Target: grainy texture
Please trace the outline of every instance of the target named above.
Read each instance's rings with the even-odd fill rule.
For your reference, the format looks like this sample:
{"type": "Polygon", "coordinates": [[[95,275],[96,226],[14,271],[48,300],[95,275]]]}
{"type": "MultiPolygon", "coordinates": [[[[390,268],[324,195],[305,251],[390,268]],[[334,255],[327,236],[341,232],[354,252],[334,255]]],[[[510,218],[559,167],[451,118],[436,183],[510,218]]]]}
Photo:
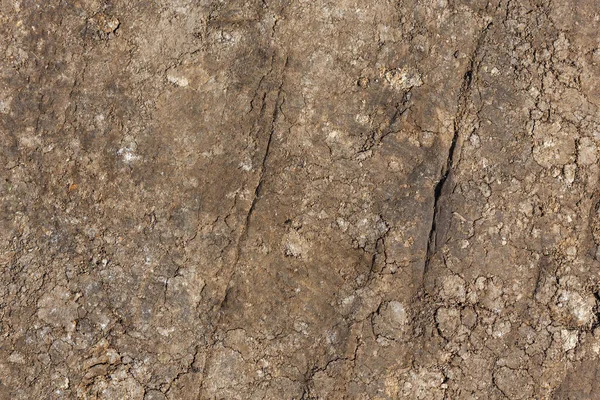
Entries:
{"type": "Polygon", "coordinates": [[[395,0],[227,0],[0,0],[0,357],[0,399],[599,399],[600,199],[598,147],[600,135],[600,3],[595,0],[395,0]]]}

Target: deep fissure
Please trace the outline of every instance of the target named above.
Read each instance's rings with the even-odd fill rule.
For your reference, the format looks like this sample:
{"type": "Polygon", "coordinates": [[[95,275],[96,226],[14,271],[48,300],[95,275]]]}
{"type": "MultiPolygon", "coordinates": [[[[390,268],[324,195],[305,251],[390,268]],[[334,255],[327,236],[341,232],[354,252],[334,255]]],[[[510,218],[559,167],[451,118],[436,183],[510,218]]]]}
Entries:
{"type": "Polygon", "coordinates": [[[427,275],[432,257],[437,251],[436,247],[437,235],[437,220],[439,215],[440,201],[442,197],[443,190],[450,174],[454,163],[454,158],[462,124],[468,96],[478,67],[477,62],[477,58],[487,32],[492,24],[491,22],[486,25],[478,39],[476,45],[469,62],[469,67],[463,76],[462,82],[458,97],[457,112],[453,127],[453,135],[446,160],[442,167],[439,179],[434,189],[433,212],[431,224],[429,232],[425,260],[423,270],[423,276],[427,275]]]}

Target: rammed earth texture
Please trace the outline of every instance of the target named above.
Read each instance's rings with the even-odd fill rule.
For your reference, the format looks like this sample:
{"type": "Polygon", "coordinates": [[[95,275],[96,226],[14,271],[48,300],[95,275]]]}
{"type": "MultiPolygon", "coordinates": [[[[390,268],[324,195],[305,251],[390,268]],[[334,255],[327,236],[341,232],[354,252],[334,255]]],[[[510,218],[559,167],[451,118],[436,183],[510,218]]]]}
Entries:
{"type": "Polygon", "coordinates": [[[595,399],[599,397],[600,201],[600,2],[593,0],[336,0],[0,0],[0,399],[133,399],[137,400],[272,399],[595,399]]]}

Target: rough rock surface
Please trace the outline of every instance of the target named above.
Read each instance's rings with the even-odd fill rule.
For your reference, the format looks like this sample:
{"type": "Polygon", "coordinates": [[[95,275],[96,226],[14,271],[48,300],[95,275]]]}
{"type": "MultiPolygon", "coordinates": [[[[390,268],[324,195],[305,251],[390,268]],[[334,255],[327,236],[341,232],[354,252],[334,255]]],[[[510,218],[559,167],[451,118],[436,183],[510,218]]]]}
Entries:
{"type": "Polygon", "coordinates": [[[600,2],[593,0],[286,0],[0,0],[0,399],[599,399],[600,183],[600,2]]]}

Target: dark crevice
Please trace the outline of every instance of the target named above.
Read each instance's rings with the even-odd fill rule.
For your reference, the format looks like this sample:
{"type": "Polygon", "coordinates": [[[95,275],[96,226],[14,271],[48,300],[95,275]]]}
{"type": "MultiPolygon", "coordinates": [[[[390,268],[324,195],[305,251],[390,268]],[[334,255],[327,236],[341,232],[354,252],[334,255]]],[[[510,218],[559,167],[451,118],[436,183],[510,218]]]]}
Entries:
{"type": "Polygon", "coordinates": [[[268,139],[265,147],[265,151],[262,159],[260,175],[258,183],[256,187],[251,205],[247,213],[243,233],[246,234],[251,218],[257,202],[260,197],[262,191],[266,167],[270,152],[275,129],[275,125],[278,118],[282,101],[284,80],[283,76],[288,66],[288,58],[286,57],[282,73],[282,79],[278,89],[277,96],[271,120],[268,139]]]}
{"type": "Polygon", "coordinates": [[[548,257],[544,256],[539,261],[537,270],[535,283],[534,288],[532,294],[532,298],[536,298],[535,297],[539,291],[543,279],[547,269],[550,267],[548,257]]]}
{"type": "MultiPolygon", "coordinates": [[[[235,256],[233,261],[227,269],[219,272],[218,275],[225,276],[224,292],[216,306],[216,313],[221,314],[218,318],[211,336],[212,347],[217,343],[216,337],[217,326],[220,322],[222,316],[221,311],[226,308],[228,303],[231,299],[232,289],[230,286],[236,273],[236,269],[240,261],[242,254],[242,249],[248,237],[248,233],[254,210],[259,199],[262,193],[265,173],[276,127],[276,123],[279,117],[285,94],[283,89],[285,82],[285,75],[290,60],[287,56],[280,74],[281,79],[277,88],[277,93],[273,107],[273,111],[268,121],[268,126],[263,128],[268,131],[265,148],[262,159],[259,177],[254,192],[251,204],[246,213],[245,219],[238,237],[235,256]]],[[[212,350],[207,358],[204,375],[202,379],[200,394],[201,397],[204,389],[204,379],[207,373],[212,366],[213,361],[213,352],[212,350]]],[[[261,108],[261,119],[268,107],[267,98],[270,91],[266,88],[261,108]]],[[[271,74],[273,70],[272,65],[267,75],[271,74]]]]}
{"type": "Polygon", "coordinates": [[[446,160],[442,167],[439,179],[434,189],[433,214],[427,242],[426,256],[423,271],[423,277],[427,274],[431,260],[437,251],[436,247],[437,233],[437,221],[440,210],[440,201],[446,184],[454,166],[454,158],[466,111],[469,96],[474,78],[478,71],[479,65],[478,55],[483,44],[487,33],[492,24],[490,21],[482,31],[478,39],[474,50],[470,59],[467,71],[464,73],[458,98],[457,113],[454,120],[453,135],[446,160]]]}
{"type": "MultiPolygon", "coordinates": [[[[268,137],[266,141],[265,150],[263,154],[259,179],[254,191],[252,202],[246,214],[244,223],[241,230],[237,243],[235,259],[232,265],[233,269],[229,274],[228,283],[225,288],[226,292],[218,306],[218,310],[222,309],[227,299],[229,292],[229,285],[232,280],[235,273],[235,268],[238,265],[241,255],[242,248],[247,238],[252,216],[257,203],[261,195],[262,191],[267,163],[271,149],[272,141],[274,135],[276,122],[279,116],[280,108],[282,103],[283,89],[285,77],[285,72],[288,65],[288,59],[287,56],[281,74],[281,81],[277,90],[277,95],[270,120],[270,124],[268,130],[268,137]]],[[[266,102],[263,101],[263,110],[266,106],[266,102]]]]}
{"type": "Polygon", "coordinates": [[[598,327],[600,326],[600,292],[597,291],[593,293],[593,295],[596,301],[596,303],[594,307],[594,320],[591,327],[591,331],[593,331],[598,327]]]}
{"type": "MultiPolygon", "coordinates": [[[[452,166],[460,129],[460,122],[455,119],[454,126],[453,136],[449,150],[445,165],[443,165],[441,175],[434,189],[433,214],[427,245],[426,257],[423,274],[428,272],[430,260],[436,251],[436,232],[437,234],[436,226],[439,210],[439,205],[443,190],[451,170],[452,166]]],[[[463,80],[463,86],[468,90],[472,81],[472,71],[470,70],[465,73],[463,80]]],[[[461,94],[463,91],[461,88],[461,94]]]]}

